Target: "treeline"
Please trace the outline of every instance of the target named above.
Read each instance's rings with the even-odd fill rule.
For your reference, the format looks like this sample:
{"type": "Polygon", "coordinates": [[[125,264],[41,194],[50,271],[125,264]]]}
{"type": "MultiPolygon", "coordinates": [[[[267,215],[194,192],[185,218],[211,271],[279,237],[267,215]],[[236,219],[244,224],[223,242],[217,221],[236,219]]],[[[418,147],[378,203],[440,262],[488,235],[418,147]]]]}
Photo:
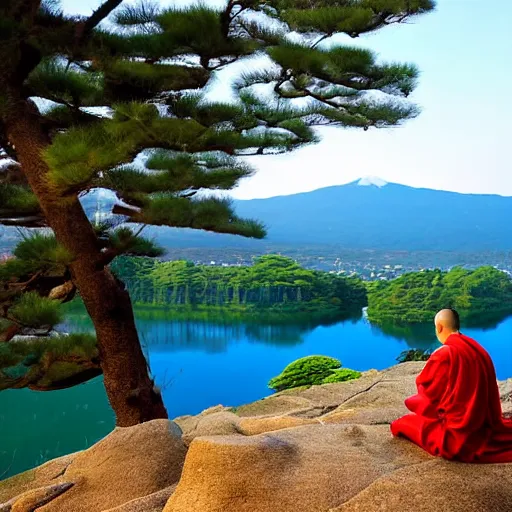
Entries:
{"type": "Polygon", "coordinates": [[[368,317],[371,322],[380,324],[391,323],[409,324],[414,323],[432,322],[437,310],[450,307],[456,309],[467,324],[483,324],[495,317],[503,317],[512,313],[512,281],[506,273],[486,265],[475,270],[467,270],[457,266],[449,271],[433,270],[409,273],[391,281],[368,283],[368,317]]]}
{"type": "Polygon", "coordinates": [[[290,258],[277,255],[266,255],[256,259],[253,266],[224,267],[197,265],[184,261],[174,261],[162,262],[147,258],[119,258],[112,266],[114,273],[125,282],[133,301],[138,304],[155,305],[191,306],[200,305],[220,307],[230,306],[290,309],[327,308],[348,312],[366,306],[366,290],[364,284],[360,279],[343,277],[333,274],[303,268],[290,258]]]}
{"type": "Polygon", "coordinates": [[[368,305],[368,319],[375,324],[400,325],[430,323],[439,309],[450,307],[457,309],[465,323],[483,323],[512,313],[512,281],[506,273],[489,266],[468,270],[458,267],[449,271],[433,270],[409,273],[390,281],[364,282],[358,278],[349,278],[330,273],[303,268],[292,259],[278,255],[266,255],[256,259],[254,265],[225,267],[198,265],[185,261],[162,262],[155,259],[120,257],[112,265],[113,272],[125,283],[134,303],[155,306],[228,308],[232,311],[259,310],[283,312],[317,312],[333,314],[355,312],[368,305]]]}

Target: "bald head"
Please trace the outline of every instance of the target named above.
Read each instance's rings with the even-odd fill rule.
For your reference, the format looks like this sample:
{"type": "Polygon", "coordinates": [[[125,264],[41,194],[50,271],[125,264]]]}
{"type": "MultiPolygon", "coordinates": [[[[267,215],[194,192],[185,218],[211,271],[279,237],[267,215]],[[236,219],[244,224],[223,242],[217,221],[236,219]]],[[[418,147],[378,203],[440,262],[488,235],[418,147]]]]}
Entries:
{"type": "Polygon", "coordinates": [[[441,343],[444,343],[449,336],[454,333],[460,331],[460,321],[458,313],[452,309],[443,309],[436,314],[434,322],[435,324],[437,337],[441,343]]]}

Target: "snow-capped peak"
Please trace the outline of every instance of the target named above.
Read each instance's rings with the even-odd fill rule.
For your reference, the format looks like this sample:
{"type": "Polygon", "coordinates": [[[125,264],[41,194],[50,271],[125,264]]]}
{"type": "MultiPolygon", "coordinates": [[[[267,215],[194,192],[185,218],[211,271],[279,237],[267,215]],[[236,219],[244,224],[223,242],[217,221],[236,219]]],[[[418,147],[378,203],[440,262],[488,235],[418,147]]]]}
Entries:
{"type": "Polygon", "coordinates": [[[362,186],[376,186],[380,188],[388,184],[387,183],[387,182],[382,179],[378,177],[372,176],[368,176],[360,179],[357,183],[357,185],[362,186]]]}

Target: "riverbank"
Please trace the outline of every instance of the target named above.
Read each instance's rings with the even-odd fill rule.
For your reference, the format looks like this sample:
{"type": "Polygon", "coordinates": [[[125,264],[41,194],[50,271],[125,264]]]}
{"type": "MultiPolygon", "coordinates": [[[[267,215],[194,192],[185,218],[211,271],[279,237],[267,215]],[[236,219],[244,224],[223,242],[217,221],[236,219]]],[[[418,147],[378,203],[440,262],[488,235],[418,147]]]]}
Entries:
{"type": "MultiPolygon", "coordinates": [[[[453,463],[432,457],[406,440],[391,438],[389,423],[406,412],[402,399],[415,392],[414,380],[425,363],[404,363],[380,372],[369,370],[358,380],[312,387],[305,390],[284,392],[237,408],[213,407],[196,416],[179,417],[173,421],[159,420],[129,428],[119,428],[91,448],[59,459],[0,483],[0,502],[6,509],[79,512],[173,512],[239,512],[243,510],[254,512],[337,512],[414,510],[420,512],[500,512],[512,506],[512,464],[472,465],[453,463]]],[[[503,410],[512,414],[512,379],[500,383],[503,410]]]]}

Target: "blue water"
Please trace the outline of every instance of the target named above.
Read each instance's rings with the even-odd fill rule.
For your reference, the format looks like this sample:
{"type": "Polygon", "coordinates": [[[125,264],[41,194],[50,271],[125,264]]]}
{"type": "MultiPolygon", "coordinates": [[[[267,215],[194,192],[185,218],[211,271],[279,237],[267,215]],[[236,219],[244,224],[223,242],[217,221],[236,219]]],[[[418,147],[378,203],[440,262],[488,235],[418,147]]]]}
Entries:
{"type": "MultiPolygon", "coordinates": [[[[159,313],[154,313],[137,312],[137,324],[157,383],[161,388],[170,417],[197,413],[210,406],[220,404],[234,406],[253,401],[270,394],[266,383],[294,359],[313,354],[327,355],[340,359],[344,366],[357,370],[382,369],[396,364],[396,358],[404,349],[437,347],[432,326],[423,326],[413,329],[388,328],[386,333],[362,319],[340,322],[330,326],[274,325],[234,321],[217,317],[209,321],[178,321],[159,313]]],[[[57,456],[86,448],[110,431],[114,424],[114,418],[106,398],[101,378],[71,389],[45,393],[26,390],[11,390],[0,393],[0,477],[14,474],[57,456]]],[[[490,353],[494,361],[499,379],[512,378],[512,317],[489,329],[465,329],[465,333],[479,341],[490,353]]],[[[88,329],[89,323],[79,314],[69,322],[74,329],[88,329]]]]}

